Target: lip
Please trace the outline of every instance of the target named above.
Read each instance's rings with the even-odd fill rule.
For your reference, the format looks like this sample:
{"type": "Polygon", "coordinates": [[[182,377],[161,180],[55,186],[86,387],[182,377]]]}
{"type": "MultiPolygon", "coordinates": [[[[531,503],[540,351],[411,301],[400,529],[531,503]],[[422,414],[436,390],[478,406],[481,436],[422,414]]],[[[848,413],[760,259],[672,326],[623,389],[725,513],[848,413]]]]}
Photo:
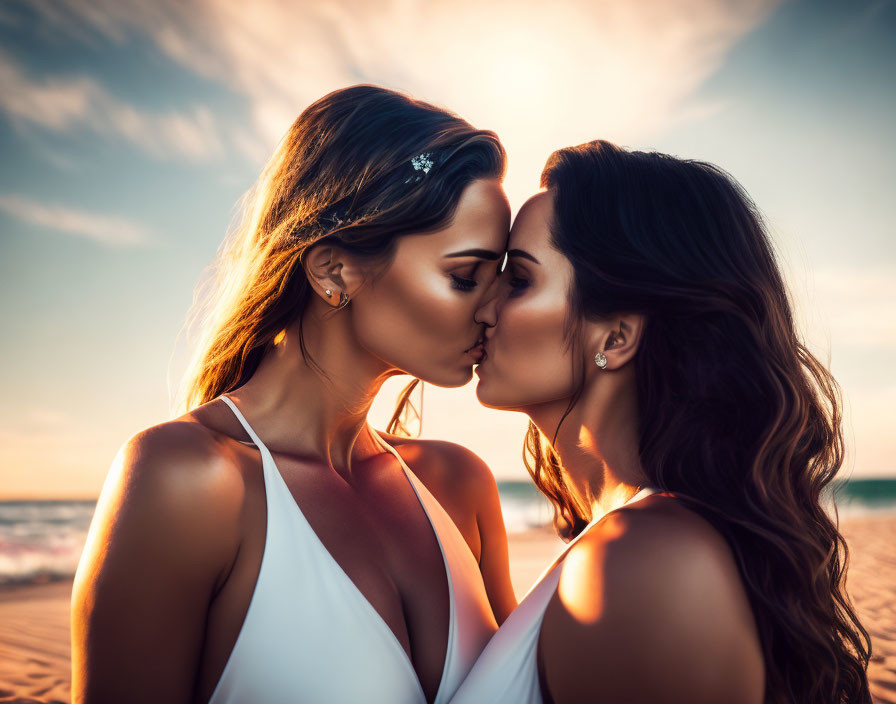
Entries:
{"type": "Polygon", "coordinates": [[[488,368],[487,362],[489,358],[487,349],[483,345],[482,353],[477,362],[474,366],[474,372],[481,376],[482,371],[488,368]]]}
{"type": "Polygon", "coordinates": [[[486,341],[484,330],[479,335],[472,345],[464,351],[465,353],[475,358],[477,358],[483,354],[486,341]]]}
{"type": "Polygon", "coordinates": [[[483,343],[480,343],[466,351],[466,354],[473,358],[475,364],[480,364],[487,356],[487,354],[483,343]]]}

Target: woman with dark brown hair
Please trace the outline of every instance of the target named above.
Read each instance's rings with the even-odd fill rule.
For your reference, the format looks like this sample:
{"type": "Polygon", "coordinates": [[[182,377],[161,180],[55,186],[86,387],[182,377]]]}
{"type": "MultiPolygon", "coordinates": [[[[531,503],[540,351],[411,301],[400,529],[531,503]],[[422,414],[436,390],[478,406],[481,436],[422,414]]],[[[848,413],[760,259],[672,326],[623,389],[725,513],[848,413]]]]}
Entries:
{"type": "Polygon", "coordinates": [[[632,152],[598,141],[554,152],[541,175],[544,188],[521,209],[511,231],[507,267],[476,316],[489,327],[477,392],[483,405],[527,413],[531,419],[525,457],[536,486],[554,503],[556,529],[571,543],[500,628],[454,699],[452,704],[569,702],[726,704],[867,702],[870,644],[845,592],[846,545],[822,505],[823,492],[842,464],[839,394],[833,377],[799,340],[772,247],[753,202],[734,180],[715,166],[656,153],[632,152]]]}
{"type": "MultiPolygon", "coordinates": [[[[75,580],[72,611],[73,701],[235,704],[293,702],[447,702],[496,628],[516,604],[509,579],[506,541],[494,478],[480,459],[460,446],[375,432],[365,417],[383,380],[400,373],[447,387],[466,384],[481,353],[481,328],[472,317],[505,249],[510,213],[502,186],[506,154],[494,133],[476,129],[449,112],[380,87],[358,86],[330,93],[306,109],[288,131],[247,201],[243,222],[220,252],[210,296],[198,309],[201,340],[185,385],[183,415],[137,434],[120,450],[104,486],[75,580]]],[[[388,430],[398,431],[408,388],[388,430]]]]}

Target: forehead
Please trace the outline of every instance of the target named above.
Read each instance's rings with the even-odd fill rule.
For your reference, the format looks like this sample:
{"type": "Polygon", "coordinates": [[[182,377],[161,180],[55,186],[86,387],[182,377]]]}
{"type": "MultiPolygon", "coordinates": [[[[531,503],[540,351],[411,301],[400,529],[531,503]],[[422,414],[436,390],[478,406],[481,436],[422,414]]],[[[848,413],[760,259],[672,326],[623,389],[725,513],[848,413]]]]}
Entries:
{"type": "Polygon", "coordinates": [[[448,226],[436,232],[402,237],[398,249],[404,254],[421,254],[425,252],[439,256],[451,252],[468,249],[485,249],[503,253],[506,246],[510,224],[510,210],[507,199],[500,182],[496,179],[477,179],[466,186],[458,202],[454,217],[448,226]]]}
{"type": "Polygon", "coordinates": [[[514,220],[509,239],[508,249],[523,249],[543,261],[542,256],[547,257],[550,249],[550,229],[553,216],[553,194],[549,191],[545,191],[536,194],[527,200],[518,212],[514,220]]]}

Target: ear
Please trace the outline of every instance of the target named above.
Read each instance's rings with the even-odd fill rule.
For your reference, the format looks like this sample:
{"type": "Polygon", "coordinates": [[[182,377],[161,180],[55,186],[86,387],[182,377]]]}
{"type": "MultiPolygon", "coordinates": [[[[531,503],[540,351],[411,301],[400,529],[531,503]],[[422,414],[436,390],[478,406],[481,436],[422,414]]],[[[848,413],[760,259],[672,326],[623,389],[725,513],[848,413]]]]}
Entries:
{"type": "Polygon", "coordinates": [[[638,349],[645,322],[644,316],[639,314],[614,315],[594,328],[593,334],[589,338],[590,343],[588,351],[592,358],[598,352],[602,352],[606,357],[607,363],[603,370],[613,370],[622,368],[633,359],[638,349]]]}
{"type": "Polygon", "coordinates": [[[334,245],[323,243],[310,247],[304,259],[304,269],[312,289],[317,294],[328,304],[335,307],[339,306],[342,293],[350,298],[359,287],[361,278],[359,268],[344,250],[334,245]]]}

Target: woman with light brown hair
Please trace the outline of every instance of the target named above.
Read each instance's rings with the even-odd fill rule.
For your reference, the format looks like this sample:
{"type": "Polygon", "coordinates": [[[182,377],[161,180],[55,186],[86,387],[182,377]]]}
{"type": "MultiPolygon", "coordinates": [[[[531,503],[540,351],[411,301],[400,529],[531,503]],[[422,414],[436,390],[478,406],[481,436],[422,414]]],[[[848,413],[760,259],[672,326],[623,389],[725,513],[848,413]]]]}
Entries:
{"type": "Polygon", "coordinates": [[[447,702],[496,628],[516,605],[509,579],[506,539],[494,479],[482,461],[459,445],[394,436],[411,389],[404,393],[387,434],[371,429],[365,417],[383,380],[400,373],[443,386],[462,386],[481,355],[481,328],[472,317],[505,249],[510,212],[501,186],[506,158],[498,138],[437,107],[374,86],[356,86],[329,94],[306,109],[284,137],[246,203],[246,217],[219,255],[210,301],[200,310],[201,340],[185,386],[183,415],[138,433],[122,447],[106,480],[75,580],[72,617],[74,702],[386,702],[447,702]]]}

